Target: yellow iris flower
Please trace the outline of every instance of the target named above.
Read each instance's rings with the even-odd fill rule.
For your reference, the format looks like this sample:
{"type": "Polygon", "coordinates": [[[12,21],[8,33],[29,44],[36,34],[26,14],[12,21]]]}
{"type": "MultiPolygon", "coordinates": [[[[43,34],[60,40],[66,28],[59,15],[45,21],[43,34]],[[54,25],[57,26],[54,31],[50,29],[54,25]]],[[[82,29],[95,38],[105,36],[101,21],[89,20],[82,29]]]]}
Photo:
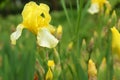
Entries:
{"type": "Polygon", "coordinates": [[[107,10],[111,11],[109,10],[111,10],[111,6],[110,3],[106,0],[91,0],[91,5],[89,9],[88,10],[89,13],[93,14],[97,13],[103,9],[104,5],[106,5],[107,10]]]}
{"type": "Polygon", "coordinates": [[[120,34],[116,28],[114,26],[112,29],[111,27],[112,35],[112,52],[116,54],[120,57],[120,34]]]}
{"type": "Polygon", "coordinates": [[[10,39],[11,37],[11,42],[12,44],[16,44],[16,40],[21,36],[22,32],[23,29],[25,28],[29,30],[36,35],[37,35],[37,41],[38,45],[43,47],[52,48],[56,46],[58,42],[58,40],[52,35],[51,31],[55,30],[54,29],[53,26],[49,24],[51,20],[51,17],[49,13],[49,8],[46,4],[40,3],[38,6],[35,2],[31,1],[32,2],[27,3],[24,8],[22,12],[23,21],[17,26],[16,31],[11,34],[10,39]]]}

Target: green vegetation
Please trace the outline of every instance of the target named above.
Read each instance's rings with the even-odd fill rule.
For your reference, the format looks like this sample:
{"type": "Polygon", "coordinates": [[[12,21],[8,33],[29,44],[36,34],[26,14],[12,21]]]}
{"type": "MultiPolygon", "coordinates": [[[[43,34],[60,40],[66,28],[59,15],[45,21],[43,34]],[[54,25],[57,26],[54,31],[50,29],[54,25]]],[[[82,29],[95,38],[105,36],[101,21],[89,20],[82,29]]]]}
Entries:
{"type": "MultiPolygon", "coordinates": [[[[97,71],[97,80],[120,80],[120,75],[119,77],[120,71],[120,59],[112,54],[111,45],[111,40],[112,34],[110,30],[113,26],[116,26],[119,31],[120,29],[120,22],[119,18],[120,14],[120,7],[115,7],[115,5],[119,5],[116,3],[120,3],[120,1],[118,0],[110,0],[110,2],[112,6],[112,10],[111,10],[109,15],[105,15],[103,11],[103,13],[98,13],[92,16],[89,12],[88,14],[88,9],[90,6],[90,1],[79,0],[75,0],[78,1],[77,8],[73,8],[70,2],[68,5],[71,7],[67,8],[65,3],[64,0],[61,0],[61,5],[64,9],[60,11],[54,11],[50,12],[52,19],[50,23],[53,25],[62,25],[63,31],[61,39],[59,40],[59,44],[54,49],[50,49],[41,47],[36,44],[36,35],[32,34],[33,33],[26,29],[24,29],[22,35],[17,41],[16,45],[11,45],[10,36],[13,31],[15,31],[17,25],[21,22],[22,22],[22,18],[21,14],[8,15],[4,17],[1,14],[0,19],[0,80],[45,80],[45,77],[48,70],[48,68],[47,64],[48,60],[54,60],[55,64],[55,68],[56,69],[52,70],[53,76],[53,80],[90,80],[88,76],[88,67],[89,59],[92,59],[95,64],[97,71]],[[117,18],[111,18],[113,10],[117,10],[116,11],[117,18]],[[105,66],[101,66],[101,64],[104,57],[106,60],[105,66]],[[67,46],[72,42],[73,43],[71,46],[67,46]]],[[[57,30],[57,26],[55,26],[56,28],[57,30]]]]}

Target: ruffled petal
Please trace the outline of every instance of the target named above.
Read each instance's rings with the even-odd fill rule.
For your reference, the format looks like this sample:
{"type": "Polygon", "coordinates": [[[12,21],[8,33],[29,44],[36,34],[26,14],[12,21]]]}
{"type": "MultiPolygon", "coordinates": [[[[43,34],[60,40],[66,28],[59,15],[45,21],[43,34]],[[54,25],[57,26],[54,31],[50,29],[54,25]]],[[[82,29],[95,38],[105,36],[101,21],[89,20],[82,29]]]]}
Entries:
{"type": "Polygon", "coordinates": [[[16,44],[16,40],[21,36],[22,31],[24,27],[22,24],[19,24],[16,29],[16,31],[12,33],[10,37],[11,41],[11,44],[15,45],[16,44]]]}
{"type": "Polygon", "coordinates": [[[35,34],[37,34],[39,29],[39,28],[44,27],[48,27],[49,24],[51,20],[51,15],[50,17],[49,10],[50,10],[48,5],[41,3],[39,4],[41,5],[37,5],[35,2],[31,1],[30,2],[26,4],[22,12],[23,21],[22,24],[28,29],[35,34]]]}
{"type": "Polygon", "coordinates": [[[99,5],[96,3],[92,4],[91,4],[90,8],[88,10],[89,13],[94,14],[99,12],[99,5]]]}
{"type": "Polygon", "coordinates": [[[47,28],[41,28],[37,35],[37,42],[39,46],[50,48],[54,48],[58,43],[58,40],[51,34],[47,28]]]}

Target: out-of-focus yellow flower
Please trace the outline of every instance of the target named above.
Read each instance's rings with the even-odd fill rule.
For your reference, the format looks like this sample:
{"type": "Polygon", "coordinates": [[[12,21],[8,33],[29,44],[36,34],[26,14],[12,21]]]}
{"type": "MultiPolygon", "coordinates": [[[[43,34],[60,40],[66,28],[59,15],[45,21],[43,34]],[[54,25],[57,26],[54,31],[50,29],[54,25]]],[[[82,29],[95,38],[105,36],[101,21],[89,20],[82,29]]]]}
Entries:
{"type": "Polygon", "coordinates": [[[73,46],[73,42],[70,42],[68,45],[68,46],[67,50],[70,51],[72,50],[73,46]]]}
{"type": "Polygon", "coordinates": [[[31,1],[32,2],[27,3],[24,8],[22,12],[23,21],[17,26],[16,31],[11,34],[10,39],[11,37],[11,42],[12,44],[16,44],[16,40],[21,36],[22,32],[23,29],[25,28],[29,30],[36,35],[37,35],[37,41],[38,45],[43,47],[52,48],[56,46],[58,42],[58,41],[51,33],[53,30],[54,32],[52,25],[49,24],[51,20],[51,17],[49,13],[49,8],[46,4],[40,3],[38,6],[35,2],[31,1]]]}
{"type": "Polygon", "coordinates": [[[112,52],[116,54],[120,57],[120,34],[116,28],[114,26],[112,29],[111,27],[112,35],[112,52]]]}
{"type": "Polygon", "coordinates": [[[55,64],[53,60],[48,60],[48,64],[47,64],[49,68],[47,73],[46,74],[46,80],[52,80],[53,78],[53,74],[51,70],[51,68],[55,66],[55,64]]]}
{"type": "Polygon", "coordinates": [[[88,72],[89,80],[92,80],[90,79],[91,77],[93,80],[97,80],[92,78],[95,78],[96,78],[97,74],[97,70],[94,62],[90,59],[88,65],[88,72]]]}
{"type": "Polygon", "coordinates": [[[62,34],[63,30],[62,32],[62,26],[60,24],[57,29],[56,35],[58,39],[61,39],[62,34]]]}
{"type": "Polygon", "coordinates": [[[93,14],[97,13],[102,10],[103,10],[104,6],[105,3],[107,9],[110,10],[111,10],[111,6],[109,2],[106,0],[91,0],[91,5],[89,9],[88,10],[89,13],[93,14]]]}
{"type": "Polygon", "coordinates": [[[50,68],[49,68],[47,73],[46,74],[46,80],[52,80],[53,78],[53,74],[50,68]]]}
{"type": "Polygon", "coordinates": [[[55,66],[55,64],[53,60],[49,60],[47,65],[50,67],[55,66]]]}

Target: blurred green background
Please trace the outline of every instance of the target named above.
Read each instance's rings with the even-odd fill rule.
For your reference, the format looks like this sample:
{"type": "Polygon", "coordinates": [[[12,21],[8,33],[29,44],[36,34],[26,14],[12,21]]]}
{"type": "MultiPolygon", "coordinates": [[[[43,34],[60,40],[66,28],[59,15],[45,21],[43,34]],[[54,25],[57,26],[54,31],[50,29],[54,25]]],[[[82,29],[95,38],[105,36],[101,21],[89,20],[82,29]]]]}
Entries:
{"type": "MultiPolygon", "coordinates": [[[[16,27],[22,20],[21,12],[25,4],[31,0],[0,0],[0,80],[34,80],[34,74],[36,71],[39,76],[40,74],[36,69],[35,66],[37,57],[39,60],[40,65],[44,66],[45,72],[46,74],[47,70],[47,64],[46,53],[49,53],[49,59],[54,59],[54,58],[53,54],[54,52],[51,48],[51,50],[47,49],[39,48],[36,43],[36,38],[34,34],[27,30],[23,30],[22,36],[18,39],[17,44],[14,46],[10,44],[10,34],[14,31],[15,31],[16,27]]],[[[33,0],[37,3],[45,3],[49,5],[51,10],[50,11],[50,12],[52,19],[50,23],[51,24],[55,26],[57,29],[57,25],[59,25],[59,24],[63,26],[63,31],[62,38],[57,48],[57,49],[59,53],[61,62],[62,70],[60,76],[56,78],[53,79],[56,80],[87,80],[87,78],[85,78],[87,73],[85,67],[87,63],[88,63],[86,59],[88,57],[88,53],[82,56],[87,56],[83,60],[80,56],[84,48],[82,45],[82,40],[85,39],[87,44],[85,48],[85,50],[88,49],[88,52],[91,53],[91,57],[96,64],[97,65],[97,69],[99,69],[99,67],[98,67],[101,63],[102,58],[104,57],[108,58],[107,59],[108,66],[111,60],[109,56],[111,55],[105,53],[110,53],[108,48],[106,36],[105,38],[99,38],[94,42],[94,46],[92,52],[90,52],[89,47],[89,46],[91,42],[91,38],[94,37],[94,31],[98,32],[98,36],[102,34],[101,33],[104,27],[98,28],[98,26],[105,26],[107,25],[106,21],[98,18],[97,15],[94,16],[87,13],[88,6],[85,10],[85,14],[86,13],[82,20],[83,20],[79,29],[80,34],[79,39],[79,49],[77,49],[82,51],[77,51],[76,47],[75,46],[71,52],[67,52],[67,48],[69,43],[72,41],[74,42],[73,40],[75,33],[74,35],[74,29],[72,32],[70,27],[69,22],[66,17],[65,11],[63,10],[62,1],[58,0],[33,0]],[[98,57],[99,53],[103,54],[99,59],[99,55],[98,57]],[[105,45],[103,49],[103,44],[105,45]],[[99,25],[97,24],[100,23],[99,25]],[[80,61],[82,62],[77,62],[80,61]]],[[[76,20],[78,16],[77,12],[77,8],[76,1],[74,0],[65,0],[65,4],[67,9],[68,14],[70,18],[71,26],[74,28],[76,25],[76,20]]],[[[120,13],[120,0],[109,0],[112,6],[112,8],[111,15],[113,10],[116,10],[117,18],[116,25],[119,19],[120,13]]],[[[114,71],[116,80],[120,80],[120,75],[119,77],[120,72],[120,68],[118,66],[115,71],[114,71]]],[[[109,78],[111,74],[109,71],[113,68],[110,65],[107,69],[109,74],[107,76],[104,80],[113,80],[109,78]]],[[[83,7],[84,8],[86,7],[86,3],[90,5],[88,0],[84,0],[83,7]]],[[[115,24],[114,23],[111,23],[110,27],[111,27],[115,24]]],[[[38,80],[42,79],[40,75],[38,80]]],[[[102,80],[104,79],[99,79],[102,80]]]]}
{"type": "MultiPolygon", "coordinates": [[[[13,14],[17,14],[21,13],[22,10],[25,4],[30,1],[34,1],[39,4],[40,3],[45,3],[49,5],[52,11],[53,10],[58,10],[56,11],[61,10],[62,10],[62,6],[60,2],[60,0],[0,0],[0,14],[5,15],[13,14]]],[[[120,6],[119,3],[120,5],[120,0],[116,0],[112,1],[114,0],[109,0],[114,10],[115,9],[116,9],[120,7],[120,6]]],[[[76,6],[76,1],[72,0],[68,1],[70,0],[65,0],[65,3],[68,8],[70,8],[70,3],[74,9],[75,7],[76,9],[77,4],[76,6]]],[[[88,0],[84,0],[84,5],[85,5],[88,0]]]]}

